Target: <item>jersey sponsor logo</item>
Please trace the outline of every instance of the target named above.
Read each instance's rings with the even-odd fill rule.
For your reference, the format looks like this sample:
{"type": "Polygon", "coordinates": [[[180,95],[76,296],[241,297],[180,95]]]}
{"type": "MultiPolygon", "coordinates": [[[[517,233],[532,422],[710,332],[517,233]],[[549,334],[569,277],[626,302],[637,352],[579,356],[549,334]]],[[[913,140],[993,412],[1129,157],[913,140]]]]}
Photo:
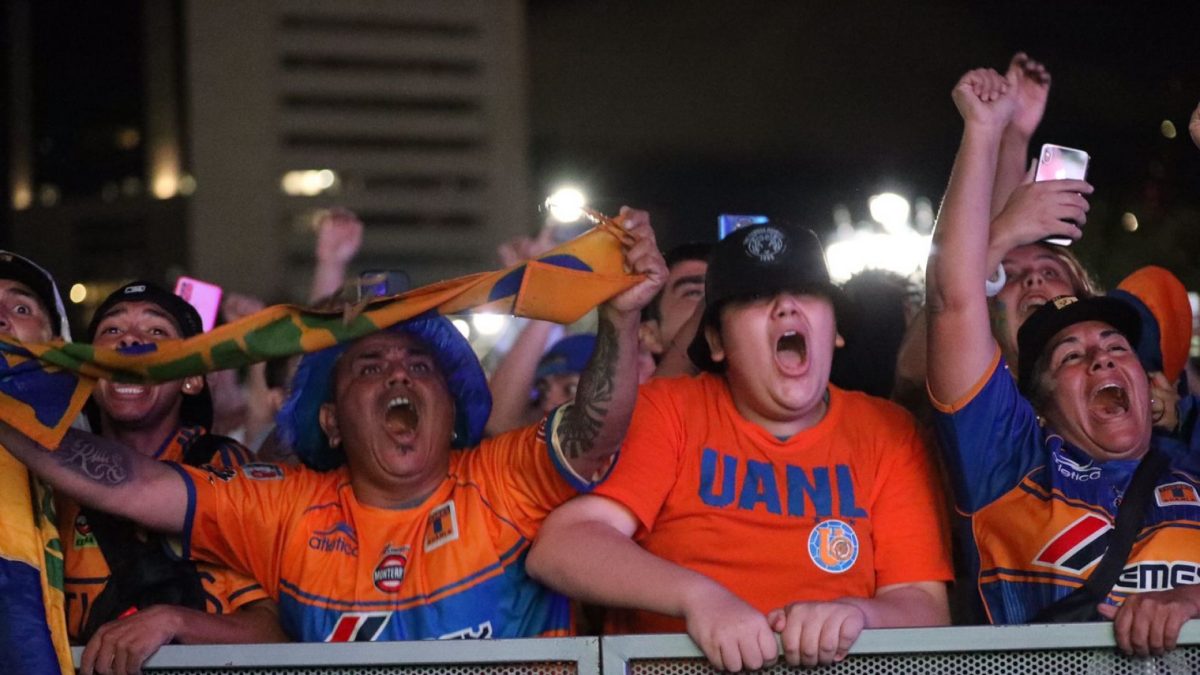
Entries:
{"type": "Polygon", "coordinates": [[[851,568],[857,560],[859,549],[859,543],[856,533],[850,525],[840,520],[826,520],[814,527],[810,534],[808,542],[808,551],[811,559],[822,570],[833,573],[841,573],[851,568]]]}
{"type": "Polygon", "coordinates": [[[1184,482],[1175,482],[1156,487],[1155,497],[1157,504],[1162,507],[1171,506],[1184,506],[1189,505],[1200,506],[1200,499],[1194,486],[1184,482]]]}
{"type": "Polygon", "coordinates": [[[347,612],[341,614],[329,634],[325,638],[324,642],[367,642],[376,640],[382,632],[391,616],[391,612],[347,612]]]}
{"type": "Polygon", "coordinates": [[[1065,456],[1056,453],[1053,456],[1057,471],[1063,476],[1072,480],[1084,482],[1099,479],[1101,475],[1101,469],[1097,466],[1093,466],[1090,460],[1087,464],[1080,464],[1065,456]]]}
{"type": "Polygon", "coordinates": [[[833,517],[835,496],[837,503],[837,516],[846,519],[865,518],[869,514],[856,504],[853,475],[848,465],[840,464],[830,467],[815,467],[808,469],[788,464],[781,467],[771,463],[747,460],[743,463],[738,457],[725,455],[707,447],[702,454],[699,485],[699,497],[705,505],[720,508],[731,506],[749,511],[762,510],[780,516],[786,507],[786,515],[799,517],[812,516],[822,519],[833,517]],[[781,486],[786,490],[781,494],[781,486]]]}
{"type": "Polygon", "coordinates": [[[1190,561],[1145,561],[1125,567],[1114,586],[1114,590],[1130,592],[1143,592],[1167,590],[1181,586],[1200,583],[1200,565],[1190,561]]]}
{"type": "Polygon", "coordinates": [[[247,463],[242,466],[242,472],[248,479],[255,480],[281,480],[284,476],[283,469],[278,465],[267,463],[247,463]]]}
{"type": "Polygon", "coordinates": [[[1034,564],[1078,574],[1089,567],[1101,557],[1107,548],[1109,535],[1113,528],[1108,520],[1097,515],[1089,513],[1079,518],[1057,533],[1034,557],[1034,564]]]}
{"type": "Polygon", "coordinates": [[[81,513],[76,516],[74,523],[74,530],[73,545],[75,549],[99,547],[95,536],[84,514],[81,513]]]}
{"type": "Polygon", "coordinates": [[[208,473],[210,484],[214,484],[216,478],[226,483],[236,476],[236,472],[230,469],[217,467],[211,464],[206,464],[201,467],[208,473]]]}
{"type": "Polygon", "coordinates": [[[424,539],[424,551],[428,552],[438,548],[448,543],[458,539],[459,535],[457,527],[456,510],[454,501],[450,500],[432,509],[427,522],[424,539]]]}
{"type": "Polygon", "coordinates": [[[332,528],[323,531],[313,532],[308,541],[308,547],[316,551],[341,553],[353,557],[358,557],[358,545],[355,531],[343,522],[338,522],[332,528]]]}
{"type": "Polygon", "coordinates": [[[437,638],[442,640],[455,639],[490,639],[493,634],[493,629],[490,621],[486,621],[476,627],[469,627],[442,635],[437,638]]]}
{"type": "Polygon", "coordinates": [[[743,244],[747,255],[763,262],[771,262],[787,249],[786,239],[781,231],[769,226],[761,228],[747,236],[743,244]]]}
{"type": "Polygon", "coordinates": [[[384,550],[383,554],[373,573],[373,581],[376,588],[386,593],[396,593],[400,588],[404,578],[410,550],[410,546],[394,547],[388,545],[384,550]]]}

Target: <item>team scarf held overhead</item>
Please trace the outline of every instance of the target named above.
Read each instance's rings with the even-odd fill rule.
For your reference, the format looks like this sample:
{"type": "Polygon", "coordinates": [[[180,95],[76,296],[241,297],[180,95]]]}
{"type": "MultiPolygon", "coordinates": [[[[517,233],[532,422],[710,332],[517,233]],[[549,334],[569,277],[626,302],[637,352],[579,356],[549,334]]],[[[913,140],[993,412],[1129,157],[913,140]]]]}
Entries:
{"type": "Polygon", "coordinates": [[[162,382],[321,349],[358,338],[429,312],[446,315],[471,311],[507,314],[562,323],[573,323],[597,305],[638,283],[642,277],[625,272],[621,244],[631,239],[617,221],[589,212],[597,227],[539,257],[505,269],[457,278],[337,311],[323,311],[291,305],[277,305],[192,338],[151,343],[118,352],[81,343],[52,342],[26,345],[0,335],[0,417],[47,448],[55,448],[87,400],[96,379],[130,382],[162,382]]]}

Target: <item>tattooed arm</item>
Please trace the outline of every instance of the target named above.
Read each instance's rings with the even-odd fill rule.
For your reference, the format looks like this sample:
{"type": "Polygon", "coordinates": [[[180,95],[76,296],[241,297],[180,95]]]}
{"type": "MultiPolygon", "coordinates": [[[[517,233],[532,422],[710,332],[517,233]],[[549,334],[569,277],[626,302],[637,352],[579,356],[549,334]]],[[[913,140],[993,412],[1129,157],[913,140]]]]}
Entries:
{"type": "Polygon", "coordinates": [[[623,207],[619,218],[633,239],[632,244],[625,246],[626,265],[630,272],[647,275],[645,280],[602,305],[599,312],[599,324],[595,350],[579,381],[575,399],[563,412],[563,419],[557,430],[557,440],[563,456],[577,474],[588,478],[600,471],[619,448],[628,427],[637,393],[638,379],[637,358],[640,312],[655,296],[665,281],[667,274],[666,264],[658,250],[648,213],[623,207]]]}
{"type": "Polygon", "coordinates": [[[57,451],[50,452],[5,422],[0,421],[0,444],[36,474],[43,478],[57,490],[86,505],[136,521],[151,529],[174,533],[182,531],[187,505],[186,487],[178,474],[166,464],[140,455],[115,442],[74,429],[68,431],[57,451]]]}

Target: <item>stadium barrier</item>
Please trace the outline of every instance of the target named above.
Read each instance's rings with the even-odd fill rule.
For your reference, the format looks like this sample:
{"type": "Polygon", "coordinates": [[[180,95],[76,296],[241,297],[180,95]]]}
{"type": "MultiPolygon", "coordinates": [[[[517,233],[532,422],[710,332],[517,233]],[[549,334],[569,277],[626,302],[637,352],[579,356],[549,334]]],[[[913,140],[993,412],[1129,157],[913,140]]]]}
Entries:
{"type": "MultiPolygon", "coordinates": [[[[242,675],[301,673],[305,675],[519,675],[707,675],[715,672],[685,634],[542,639],[329,644],[165,646],[146,663],[147,673],[181,675],[227,673],[242,675]]],[[[1140,675],[1189,675],[1200,672],[1200,620],[1185,624],[1178,648],[1162,657],[1134,658],[1117,653],[1110,623],[865,630],[845,661],[816,671],[833,675],[934,674],[987,675],[1045,673],[1140,675]]],[[[779,664],[759,672],[769,675],[806,672],[779,664]]],[[[75,648],[76,664],[82,650],[75,648]]]]}

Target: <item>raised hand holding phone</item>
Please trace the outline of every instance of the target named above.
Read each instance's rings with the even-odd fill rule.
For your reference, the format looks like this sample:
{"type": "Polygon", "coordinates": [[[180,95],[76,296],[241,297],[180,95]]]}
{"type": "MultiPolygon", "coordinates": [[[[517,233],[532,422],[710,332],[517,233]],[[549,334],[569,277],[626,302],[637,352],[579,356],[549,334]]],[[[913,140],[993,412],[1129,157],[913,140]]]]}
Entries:
{"type": "MultiPolygon", "coordinates": [[[[1080,150],[1052,144],[1044,144],[1040,151],[1034,181],[1039,182],[1053,180],[1085,180],[1090,157],[1087,152],[1080,150]]],[[[1042,241],[1062,246],[1069,246],[1074,240],[1066,237],[1048,237],[1042,241]]],[[[1072,220],[1077,227],[1082,228],[1084,222],[1072,220]]]]}
{"type": "Polygon", "coordinates": [[[203,331],[208,332],[214,327],[220,306],[223,291],[220,286],[182,275],[177,280],[174,293],[192,305],[198,312],[202,320],[203,331]]]}

